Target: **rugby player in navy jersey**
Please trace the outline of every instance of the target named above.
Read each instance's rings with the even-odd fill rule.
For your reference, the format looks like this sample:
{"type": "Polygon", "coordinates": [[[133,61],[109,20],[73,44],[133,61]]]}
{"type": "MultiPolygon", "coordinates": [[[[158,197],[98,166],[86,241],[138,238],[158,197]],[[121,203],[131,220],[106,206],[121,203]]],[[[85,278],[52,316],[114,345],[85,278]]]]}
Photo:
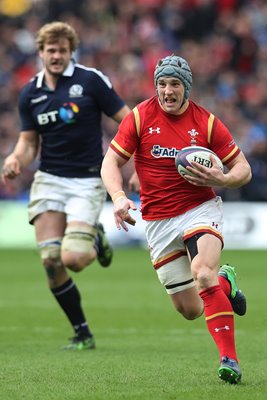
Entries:
{"type": "Polygon", "coordinates": [[[2,180],[13,179],[21,173],[22,169],[34,161],[40,149],[40,164],[32,184],[28,209],[29,221],[35,228],[36,239],[42,261],[47,273],[48,283],[52,293],[73,327],[74,335],[70,343],[63,348],[81,350],[95,348],[95,341],[83,311],[79,290],[67,270],[80,272],[97,258],[102,267],[108,267],[112,259],[112,249],[105,236],[103,227],[99,222],[100,213],[105,202],[107,193],[100,177],[100,170],[103,158],[102,147],[101,114],[104,113],[119,123],[130,110],[114,90],[110,81],[103,73],[96,69],[77,64],[71,57],[79,42],[76,31],[68,24],[56,21],[45,25],[37,33],[36,42],[38,51],[44,67],[22,90],[19,100],[19,111],[21,122],[21,130],[18,141],[13,152],[5,159],[2,172],[2,180]]]}

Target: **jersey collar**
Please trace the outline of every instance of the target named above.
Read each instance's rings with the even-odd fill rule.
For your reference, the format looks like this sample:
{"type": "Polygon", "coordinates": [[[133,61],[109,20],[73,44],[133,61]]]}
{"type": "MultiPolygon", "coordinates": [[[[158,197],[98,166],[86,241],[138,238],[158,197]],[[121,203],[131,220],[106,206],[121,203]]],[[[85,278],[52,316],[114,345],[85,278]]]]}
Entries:
{"type": "MultiPolygon", "coordinates": [[[[74,60],[71,60],[69,64],[63,73],[62,76],[70,77],[73,75],[75,67],[75,63],[74,60]]],[[[43,70],[39,72],[36,76],[37,76],[36,87],[37,88],[41,88],[43,84],[45,70],[43,68],[43,70]]]]}

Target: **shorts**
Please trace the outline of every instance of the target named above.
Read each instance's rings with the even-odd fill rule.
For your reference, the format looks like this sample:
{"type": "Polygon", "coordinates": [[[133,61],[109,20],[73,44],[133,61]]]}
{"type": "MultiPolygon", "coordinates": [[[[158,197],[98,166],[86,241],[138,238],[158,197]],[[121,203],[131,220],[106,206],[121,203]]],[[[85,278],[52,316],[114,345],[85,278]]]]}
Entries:
{"type": "Polygon", "coordinates": [[[66,213],[66,222],[77,221],[84,222],[90,225],[95,225],[98,221],[102,209],[106,200],[107,194],[102,179],[97,177],[91,178],[69,178],[61,177],[46,173],[38,170],[35,174],[30,193],[30,201],[28,207],[28,217],[31,224],[36,216],[47,211],[56,211],[66,213]]]}
{"type": "Polygon", "coordinates": [[[216,197],[194,208],[179,216],[167,219],[154,221],[147,221],[146,228],[146,235],[152,263],[157,272],[159,279],[166,289],[169,294],[184,290],[194,285],[189,262],[186,251],[185,240],[199,233],[209,233],[215,235],[223,242],[222,232],[223,224],[223,218],[222,201],[220,197],[216,197]]]}

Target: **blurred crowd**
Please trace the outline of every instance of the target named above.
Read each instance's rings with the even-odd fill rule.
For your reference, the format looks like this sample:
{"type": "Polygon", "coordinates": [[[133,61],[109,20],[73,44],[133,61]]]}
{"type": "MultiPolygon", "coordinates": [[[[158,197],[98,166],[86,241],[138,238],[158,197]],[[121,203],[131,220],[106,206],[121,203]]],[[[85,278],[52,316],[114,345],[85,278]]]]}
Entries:
{"type": "MultiPolygon", "coordinates": [[[[81,63],[101,70],[110,77],[116,90],[132,108],[139,101],[155,94],[153,79],[154,66],[158,59],[173,53],[186,58],[190,65],[193,73],[193,86],[191,98],[210,110],[226,124],[250,162],[253,170],[253,179],[250,184],[239,190],[220,190],[219,194],[227,201],[267,201],[267,2],[263,0],[134,0],[130,1],[116,0],[0,0],[0,167],[4,159],[13,149],[18,137],[19,125],[17,110],[17,98],[22,87],[41,67],[35,48],[35,33],[44,23],[56,20],[66,21],[76,28],[80,38],[80,46],[74,57],[81,63]]],[[[37,160],[15,181],[5,186],[0,183],[0,199],[18,199],[27,197],[33,173],[38,166],[37,160]]],[[[116,125],[105,117],[103,122],[105,151],[116,130],[116,125]]],[[[129,176],[129,171],[125,170],[125,179],[129,176]]]]}

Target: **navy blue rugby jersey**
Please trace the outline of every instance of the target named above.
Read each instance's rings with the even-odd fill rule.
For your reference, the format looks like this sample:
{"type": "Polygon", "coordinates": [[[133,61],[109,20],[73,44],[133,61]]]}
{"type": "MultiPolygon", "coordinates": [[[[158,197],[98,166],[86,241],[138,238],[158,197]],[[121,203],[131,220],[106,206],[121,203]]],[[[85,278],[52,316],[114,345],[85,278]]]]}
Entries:
{"type": "Polygon", "coordinates": [[[65,177],[85,177],[100,176],[100,169],[103,158],[102,143],[101,116],[103,112],[110,117],[117,113],[125,104],[114,90],[110,81],[103,73],[93,68],[90,68],[71,62],[59,80],[55,91],[50,90],[44,83],[44,70],[37,74],[23,89],[19,98],[19,109],[22,131],[35,130],[41,135],[41,149],[40,170],[55,175],[65,177]]]}

